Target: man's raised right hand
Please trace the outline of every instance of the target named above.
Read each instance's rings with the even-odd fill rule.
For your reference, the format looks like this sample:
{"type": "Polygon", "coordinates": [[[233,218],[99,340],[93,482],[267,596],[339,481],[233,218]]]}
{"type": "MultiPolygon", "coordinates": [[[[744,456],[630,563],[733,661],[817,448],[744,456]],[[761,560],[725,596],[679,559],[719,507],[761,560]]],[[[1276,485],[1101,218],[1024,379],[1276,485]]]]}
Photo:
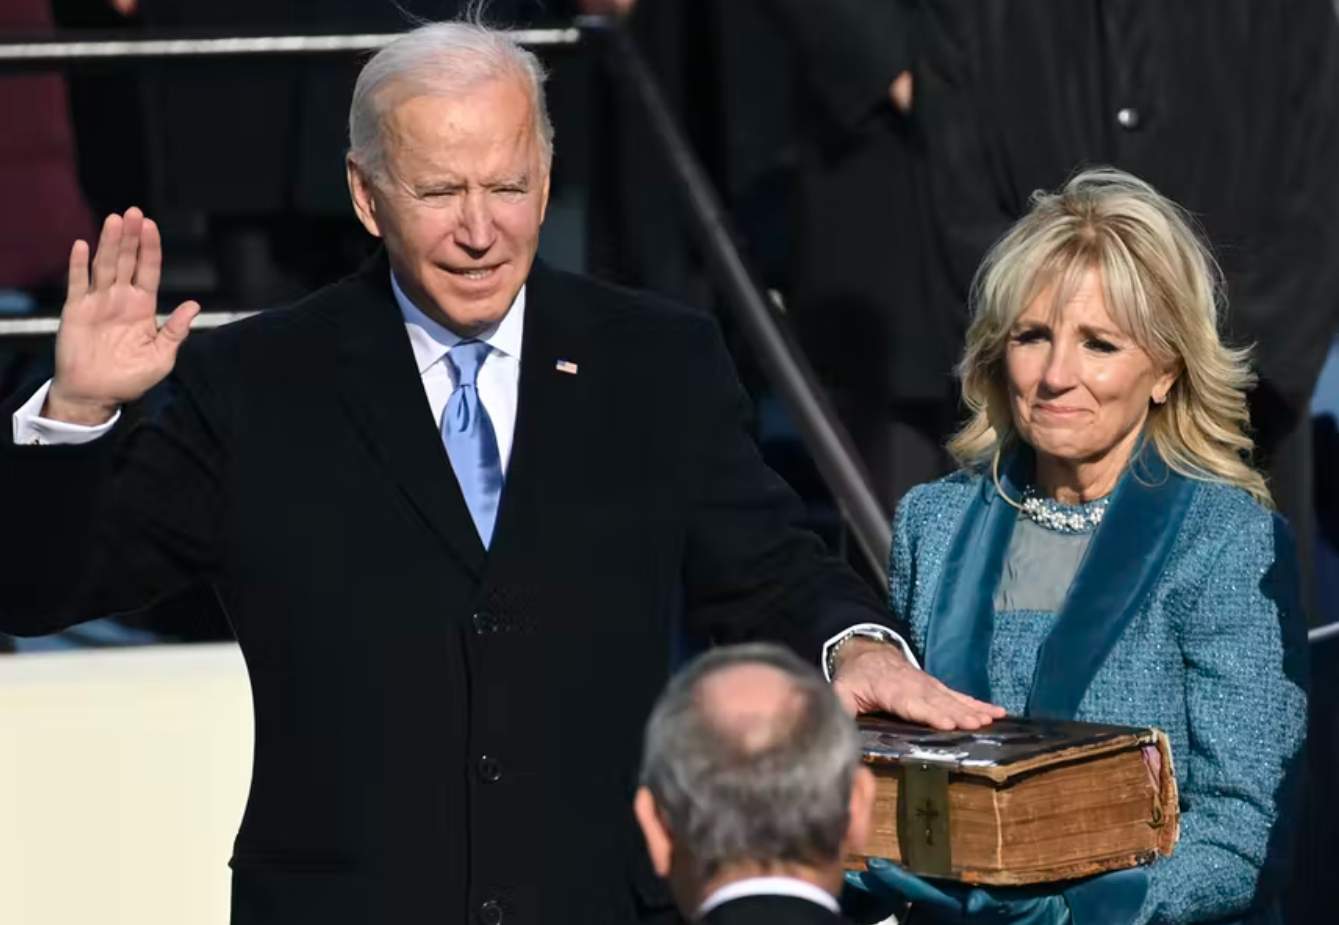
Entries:
{"type": "Polygon", "coordinates": [[[160,329],[156,323],[156,306],[162,259],[161,239],[156,224],[132,206],[123,216],[112,214],[104,221],[90,276],[90,253],[87,241],[76,241],[70,254],[68,292],[55,345],[55,374],[41,416],[74,424],[95,425],[108,421],[119,406],[138,399],[171,372],[178,350],[201,306],[193,301],[184,302],[175,309],[160,329]]]}

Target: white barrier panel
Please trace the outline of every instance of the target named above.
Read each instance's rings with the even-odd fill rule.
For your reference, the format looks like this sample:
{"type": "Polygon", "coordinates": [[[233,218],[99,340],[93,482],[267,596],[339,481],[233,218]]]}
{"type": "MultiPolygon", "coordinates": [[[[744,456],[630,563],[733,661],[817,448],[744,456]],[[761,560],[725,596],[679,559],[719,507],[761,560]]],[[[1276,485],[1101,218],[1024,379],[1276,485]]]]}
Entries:
{"type": "Polygon", "coordinates": [[[153,647],[0,657],[0,922],[27,925],[227,925],[229,900],[228,858],[244,805],[250,775],[253,735],[250,692],[241,655],[234,644],[153,647]]]}

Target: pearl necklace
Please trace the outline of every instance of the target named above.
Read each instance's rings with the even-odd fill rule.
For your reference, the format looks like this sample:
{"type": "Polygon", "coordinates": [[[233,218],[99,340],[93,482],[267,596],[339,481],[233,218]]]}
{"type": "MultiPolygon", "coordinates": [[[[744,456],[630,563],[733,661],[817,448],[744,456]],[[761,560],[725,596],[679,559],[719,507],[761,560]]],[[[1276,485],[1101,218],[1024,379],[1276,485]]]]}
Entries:
{"type": "Polygon", "coordinates": [[[1110,496],[1086,504],[1070,506],[1038,495],[1030,485],[1024,492],[1020,507],[1023,514],[1040,526],[1063,533],[1080,533],[1092,531],[1100,524],[1109,506],[1110,496]]]}

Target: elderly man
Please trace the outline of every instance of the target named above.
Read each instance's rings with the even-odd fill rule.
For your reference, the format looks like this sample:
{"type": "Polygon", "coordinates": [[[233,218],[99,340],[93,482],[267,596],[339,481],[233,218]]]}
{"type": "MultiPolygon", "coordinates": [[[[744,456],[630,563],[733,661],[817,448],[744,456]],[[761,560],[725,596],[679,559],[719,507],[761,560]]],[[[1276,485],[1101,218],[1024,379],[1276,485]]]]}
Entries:
{"type": "Polygon", "coordinates": [[[817,673],[790,652],[767,643],[718,648],[696,660],[672,680],[653,710],[646,732],[640,787],[633,803],[656,872],[668,880],[676,902],[687,917],[715,925],[820,925],[842,922],[834,896],[841,891],[843,856],[864,846],[875,792],[873,776],[860,764],[856,727],[817,673]]]}
{"type": "Polygon", "coordinates": [[[552,139],[537,61],[504,34],[467,24],[436,24],[406,34],[373,57],[359,76],[351,111],[348,174],[357,216],[386,248],[364,271],[290,308],[231,326],[177,354],[197,305],[180,305],[160,330],[152,321],[161,256],[157,229],[136,210],[108,218],[89,274],[89,247],[75,244],[53,379],[14,413],[14,445],[3,447],[0,507],[29,539],[0,564],[0,629],[29,634],[132,608],[193,581],[213,584],[249,664],[257,718],[253,783],[233,856],[233,921],[241,925],[421,922],[620,923],[666,916],[671,906],[639,850],[629,806],[640,725],[667,672],[672,638],[682,625],[724,641],[768,636],[827,663],[850,707],[880,706],[947,727],[988,723],[996,710],[941,687],[907,662],[872,595],[792,524],[793,498],[762,464],[745,432],[741,394],[718,332],[707,318],[534,263],[548,190],[552,139]],[[170,374],[150,413],[130,428],[119,411],[170,374]]]}

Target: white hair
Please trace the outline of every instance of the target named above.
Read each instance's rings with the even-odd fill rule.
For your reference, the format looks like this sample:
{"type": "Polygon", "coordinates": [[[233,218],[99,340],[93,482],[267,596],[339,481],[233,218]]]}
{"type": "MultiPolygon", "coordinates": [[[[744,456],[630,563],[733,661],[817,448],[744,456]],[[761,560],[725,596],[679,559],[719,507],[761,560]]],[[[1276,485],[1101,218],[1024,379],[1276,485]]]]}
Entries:
{"type": "Polygon", "coordinates": [[[376,178],[384,174],[383,122],[388,112],[405,100],[419,95],[457,96],[494,79],[513,79],[525,90],[531,105],[535,134],[545,168],[551,163],[554,133],[542,87],[548,75],[536,56],[516,42],[506,31],[489,28],[479,23],[459,21],[426,24],[409,31],[378,51],[361,70],[355,85],[349,115],[350,158],[358,167],[376,178]]]}

